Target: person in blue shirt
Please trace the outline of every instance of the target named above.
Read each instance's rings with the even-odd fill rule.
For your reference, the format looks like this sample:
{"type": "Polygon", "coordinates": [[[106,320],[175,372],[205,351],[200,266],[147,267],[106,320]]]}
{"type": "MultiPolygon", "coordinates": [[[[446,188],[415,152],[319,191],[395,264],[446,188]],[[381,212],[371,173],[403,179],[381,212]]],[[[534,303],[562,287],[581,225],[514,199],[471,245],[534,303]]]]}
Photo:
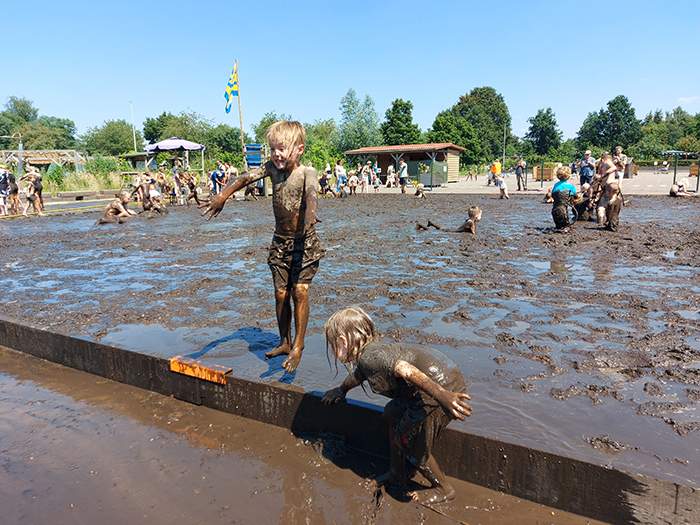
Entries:
{"type": "Polygon", "coordinates": [[[571,220],[568,209],[571,204],[572,198],[576,192],[575,186],[569,180],[571,176],[571,169],[567,166],[558,167],[556,174],[559,180],[552,189],[553,206],[552,211],[552,216],[557,230],[568,232],[571,225],[571,220]]]}

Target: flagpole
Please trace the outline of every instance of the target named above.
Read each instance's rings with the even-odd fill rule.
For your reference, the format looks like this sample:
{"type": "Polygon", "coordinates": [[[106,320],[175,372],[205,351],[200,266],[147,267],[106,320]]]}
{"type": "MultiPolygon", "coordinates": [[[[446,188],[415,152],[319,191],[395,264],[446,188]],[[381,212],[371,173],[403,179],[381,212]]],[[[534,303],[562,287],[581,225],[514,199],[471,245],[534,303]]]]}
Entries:
{"type": "Polygon", "coordinates": [[[238,93],[239,117],[240,125],[241,141],[243,157],[244,167],[247,171],[248,164],[247,166],[247,158],[245,154],[245,146],[243,134],[242,114],[241,107],[240,82],[240,73],[237,66],[237,60],[236,58],[234,67],[238,74],[238,93]]]}

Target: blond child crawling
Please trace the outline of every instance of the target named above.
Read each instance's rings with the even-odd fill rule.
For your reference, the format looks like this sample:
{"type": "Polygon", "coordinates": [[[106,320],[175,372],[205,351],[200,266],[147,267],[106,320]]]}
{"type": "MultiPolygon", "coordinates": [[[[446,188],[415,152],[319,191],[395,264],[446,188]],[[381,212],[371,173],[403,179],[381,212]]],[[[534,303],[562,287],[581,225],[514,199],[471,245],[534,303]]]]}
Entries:
{"type": "Polygon", "coordinates": [[[387,475],[374,480],[375,484],[402,487],[407,483],[405,460],[410,462],[432,486],[424,493],[412,492],[408,494],[415,500],[424,504],[437,503],[453,499],[455,492],[440,469],[432,453],[433,446],[441,430],[454,419],[464,420],[473,408],[465,402],[471,398],[465,393],[466,385],[460,370],[447,356],[433,349],[379,341],[373,321],[363,309],[352,306],[340,310],[331,316],[325,326],[326,340],[337,360],[351,365],[350,373],[340,386],[325,392],[323,402],[329,406],[345,398],[348,391],[367,381],[373,392],[393,399],[385,406],[383,418],[388,422],[390,439],[390,469],[387,475]]]}

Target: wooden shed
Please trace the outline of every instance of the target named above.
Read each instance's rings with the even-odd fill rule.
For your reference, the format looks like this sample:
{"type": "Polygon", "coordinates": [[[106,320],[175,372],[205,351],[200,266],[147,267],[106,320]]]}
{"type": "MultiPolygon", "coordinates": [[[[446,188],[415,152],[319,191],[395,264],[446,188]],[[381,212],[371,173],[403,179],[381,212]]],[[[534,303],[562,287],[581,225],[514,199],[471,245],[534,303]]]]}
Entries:
{"type": "Polygon", "coordinates": [[[372,147],[367,147],[343,152],[349,159],[350,164],[349,169],[354,169],[358,161],[363,164],[371,157],[376,157],[377,165],[381,170],[383,181],[387,172],[389,165],[393,164],[398,173],[398,163],[401,158],[407,163],[409,174],[412,178],[428,185],[436,186],[449,182],[459,182],[459,154],[466,149],[451,143],[433,143],[431,144],[418,144],[372,147]]]}

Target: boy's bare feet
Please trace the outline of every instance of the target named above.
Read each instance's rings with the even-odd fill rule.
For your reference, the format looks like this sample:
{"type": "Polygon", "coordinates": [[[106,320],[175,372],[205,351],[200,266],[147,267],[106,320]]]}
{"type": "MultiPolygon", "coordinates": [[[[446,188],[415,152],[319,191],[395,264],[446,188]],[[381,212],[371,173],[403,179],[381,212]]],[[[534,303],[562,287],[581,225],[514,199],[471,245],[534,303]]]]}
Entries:
{"type": "Polygon", "coordinates": [[[416,502],[425,505],[449,501],[455,498],[455,491],[450,485],[444,486],[439,485],[426,490],[408,492],[408,495],[416,502]]]}
{"type": "Polygon", "coordinates": [[[283,361],[282,366],[287,373],[293,373],[297,368],[302,356],[303,349],[298,348],[290,349],[289,344],[284,343],[264,354],[266,359],[265,360],[274,358],[284,354],[289,356],[283,361]]]}

